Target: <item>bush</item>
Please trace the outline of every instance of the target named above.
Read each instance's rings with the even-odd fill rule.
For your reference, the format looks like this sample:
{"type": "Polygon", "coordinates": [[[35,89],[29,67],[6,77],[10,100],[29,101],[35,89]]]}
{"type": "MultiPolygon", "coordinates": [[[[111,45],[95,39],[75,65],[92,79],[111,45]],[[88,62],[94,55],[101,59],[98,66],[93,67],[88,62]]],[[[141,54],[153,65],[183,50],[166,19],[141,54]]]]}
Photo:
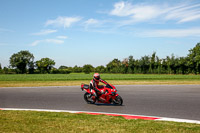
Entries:
{"type": "Polygon", "coordinates": [[[94,71],[94,67],[92,65],[88,64],[87,64],[83,66],[83,72],[86,74],[88,74],[94,71]]]}
{"type": "Polygon", "coordinates": [[[5,67],[2,69],[0,69],[0,74],[16,74],[17,73],[15,69],[12,69],[5,67]]]}
{"type": "Polygon", "coordinates": [[[1,68],[0,70],[0,74],[3,74],[3,70],[1,68]]]}
{"type": "Polygon", "coordinates": [[[67,74],[71,73],[71,71],[67,69],[52,69],[50,73],[53,74],[67,74]]]}

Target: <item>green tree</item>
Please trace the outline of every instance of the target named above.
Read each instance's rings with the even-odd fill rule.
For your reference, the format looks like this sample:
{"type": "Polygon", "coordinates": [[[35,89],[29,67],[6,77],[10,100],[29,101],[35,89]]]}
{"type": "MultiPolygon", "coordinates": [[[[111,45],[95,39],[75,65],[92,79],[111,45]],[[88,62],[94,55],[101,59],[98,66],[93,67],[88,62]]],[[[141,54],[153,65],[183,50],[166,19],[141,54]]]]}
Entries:
{"type": "Polygon", "coordinates": [[[97,66],[95,69],[96,72],[101,73],[105,73],[106,69],[102,64],[101,66],[97,66]]]}
{"type": "Polygon", "coordinates": [[[181,74],[186,74],[188,70],[187,62],[187,58],[183,57],[180,57],[178,61],[179,67],[179,71],[180,69],[181,74]]]}
{"type": "Polygon", "coordinates": [[[156,52],[153,52],[153,53],[150,60],[149,72],[152,73],[154,73],[155,66],[156,58],[156,52]]]}
{"type": "Polygon", "coordinates": [[[175,57],[173,53],[170,58],[168,55],[165,60],[166,60],[167,68],[167,73],[170,74],[177,74],[179,70],[180,66],[179,62],[179,58],[175,57]]]}
{"type": "Polygon", "coordinates": [[[60,69],[68,69],[68,67],[67,66],[63,66],[63,65],[58,68],[60,69]]]}
{"type": "Polygon", "coordinates": [[[30,64],[33,63],[34,58],[33,54],[32,54],[28,51],[20,51],[20,52],[13,54],[10,58],[10,66],[13,68],[17,68],[19,71],[19,73],[25,73],[30,64]]]}
{"type": "Polygon", "coordinates": [[[129,65],[128,58],[126,58],[122,61],[121,68],[121,72],[125,74],[126,73],[128,72],[128,67],[129,65]]]}
{"type": "Polygon", "coordinates": [[[177,74],[180,67],[179,60],[178,56],[177,58],[176,56],[174,60],[174,64],[173,73],[176,74],[177,74]]]}
{"type": "Polygon", "coordinates": [[[156,60],[154,66],[155,64],[154,68],[155,66],[154,70],[155,68],[154,74],[155,72],[155,70],[157,74],[160,74],[162,71],[162,65],[161,64],[162,60],[158,58],[160,57],[156,56],[156,60]]]}
{"type": "Polygon", "coordinates": [[[200,43],[197,43],[197,44],[194,48],[189,50],[189,53],[187,57],[188,57],[188,63],[190,71],[191,72],[197,74],[199,74],[200,72],[200,43]]]}
{"type": "Polygon", "coordinates": [[[0,64],[0,74],[3,73],[2,67],[1,66],[1,62],[0,64]]]}
{"type": "Polygon", "coordinates": [[[51,68],[55,65],[55,64],[54,60],[53,60],[49,58],[43,58],[40,60],[36,61],[36,65],[38,69],[40,72],[41,73],[50,73],[51,68]]]}
{"type": "Polygon", "coordinates": [[[136,59],[134,62],[134,73],[141,73],[140,60],[136,59]]]}
{"type": "Polygon", "coordinates": [[[134,56],[129,56],[128,59],[128,73],[134,73],[135,65],[135,61],[133,57],[134,56]]]}
{"type": "Polygon", "coordinates": [[[167,71],[167,67],[168,68],[167,64],[166,59],[161,59],[161,73],[165,73],[166,75],[167,71]]]}
{"type": "Polygon", "coordinates": [[[144,74],[148,73],[150,65],[150,57],[149,56],[145,56],[141,58],[140,61],[141,72],[144,74]]]}
{"type": "Polygon", "coordinates": [[[29,74],[33,74],[35,69],[34,70],[35,66],[34,62],[30,62],[28,66],[29,66],[29,74]]]}
{"type": "Polygon", "coordinates": [[[9,72],[9,71],[8,67],[4,67],[3,69],[3,73],[6,74],[10,73],[9,72]]]}
{"type": "Polygon", "coordinates": [[[82,68],[77,66],[76,64],[73,68],[73,72],[77,73],[81,73],[82,72],[82,68]]]}
{"type": "Polygon", "coordinates": [[[169,56],[167,56],[166,59],[167,69],[167,73],[170,74],[171,74],[171,66],[170,68],[171,64],[171,60],[169,56]]]}
{"type": "Polygon", "coordinates": [[[121,68],[121,61],[117,59],[115,59],[113,60],[106,65],[107,67],[107,71],[113,73],[120,73],[121,71],[120,72],[121,68]]]}
{"type": "Polygon", "coordinates": [[[91,73],[92,72],[93,72],[94,67],[92,65],[88,64],[87,64],[83,66],[83,72],[87,74],[91,73]]]}

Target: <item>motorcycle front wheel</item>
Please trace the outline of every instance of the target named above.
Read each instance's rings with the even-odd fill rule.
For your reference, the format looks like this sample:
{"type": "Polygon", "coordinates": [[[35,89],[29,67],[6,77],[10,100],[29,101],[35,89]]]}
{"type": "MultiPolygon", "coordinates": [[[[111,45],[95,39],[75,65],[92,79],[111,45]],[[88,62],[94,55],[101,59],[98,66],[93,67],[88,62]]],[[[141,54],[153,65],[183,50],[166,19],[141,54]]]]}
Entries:
{"type": "Polygon", "coordinates": [[[87,93],[85,93],[84,96],[84,100],[89,104],[94,104],[96,101],[96,99],[93,99],[91,94],[87,93]]]}
{"type": "Polygon", "coordinates": [[[116,96],[116,97],[113,101],[114,104],[118,105],[122,105],[123,104],[123,100],[121,96],[117,95],[119,96],[116,96]]]}

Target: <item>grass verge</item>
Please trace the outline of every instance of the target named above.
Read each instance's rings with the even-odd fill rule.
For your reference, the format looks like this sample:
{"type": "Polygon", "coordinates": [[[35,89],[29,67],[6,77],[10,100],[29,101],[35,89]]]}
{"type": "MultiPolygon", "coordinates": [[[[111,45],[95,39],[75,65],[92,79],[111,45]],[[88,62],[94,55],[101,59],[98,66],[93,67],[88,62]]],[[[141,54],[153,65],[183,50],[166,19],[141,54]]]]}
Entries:
{"type": "Polygon", "coordinates": [[[178,133],[176,132],[185,133],[200,133],[200,125],[196,124],[169,122],[154,121],[146,120],[127,120],[121,117],[116,117],[103,115],[99,115],[95,116],[96,115],[80,114],[62,113],[50,112],[46,112],[24,111],[0,111],[0,126],[1,124],[0,132],[42,132],[46,133],[63,132],[105,132],[113,133],[122,132],[139,132],[146,133],[144,132],[153,133],[161,133],[165,132],[170,133],[178,133]]]}
{"type": "MultiPolygon", "coordinates": [[[[89,81],[93,78],[92,74],[74,73],[70,73],[72,74],[15,74],[11,75],[1,74],[0,77],[0,87],[27,87],[46,86],[78,86],[82,83],[89,83],[89,81]]],[[[200,84],[200,75],[172,75],[160,74],[162,75],[156,74],[105,74],[101,74],[102,79],[103,79],[112,84],[117,85],[144,85],[149,84],[154,85],[152,84],[164,85],[179,84],[177,85],[184,84],[200,84]]]]}
{"type": "MultiPolygon", "coordinates": [[[[48,86],[80,86],[81,84],[82,83],[89,84],[89,81],[91,80],[83,80],[79,81],[75,80],[76,81],[0,81],[0,87],[31,87],[48,86]]],[[[108,83],[115,85],[200,85],[200,80],[189,81],[171,80],[148,80],[144,81],[138,80],[107,80],[108,83]]]]}
{"type": "MultiPolygon", "coordinates": [[[[9,74],[0,74],[0,81],[64,81],[87,80],[91,80],[93,76],[93,74],[73,73],[69,74],[9,74]]],[[[200,80],[200,75],[175,75],[157,74],[101,74],[101,78],[105,80],[137,80],[144,81],[164,80],[200,80]]]]}

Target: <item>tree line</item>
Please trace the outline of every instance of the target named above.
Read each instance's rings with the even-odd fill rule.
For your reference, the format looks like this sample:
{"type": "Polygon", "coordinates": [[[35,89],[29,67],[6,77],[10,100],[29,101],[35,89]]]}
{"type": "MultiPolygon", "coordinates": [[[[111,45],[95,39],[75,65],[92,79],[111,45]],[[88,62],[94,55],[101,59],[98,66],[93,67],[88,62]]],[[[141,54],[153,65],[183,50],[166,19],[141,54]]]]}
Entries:
{"type": "Polygon", "coordinates": [[[143,56],[139,59],[134,59],[134,57],[130,56],[126,58],[121,61],[118,59],[114,59],[111,61],[105,66],[101,65],[101,66],[94,67],[90,64],[87,64],[81,67],[76,65],[77,66],[72,67],[64,66],[64,65],[59,67],[58,69],[54,67],[55,63],[55,61],[49,58],[43,58],[39,60],[34,62],[34,55],[28,51],[21,51],[12,55],[9,61],[10,63],[9,67],[6,67],[2,68],[0,63],[0,73],[6,74],[8,73],[12,74],[17,73],[26,73],[30,74],[39,73],[65,74],[72,73],[70,72],[77,73],[83,73],[81,72],[88,73],[92,72],[107,73],[113,73],[136,74],[200,74],[200,43],[197,43],[195,47],[189,50],[189,52],[186,57],[175,57],[173,53],[171,56],[166,56],[166,58],[159,58],[154,51],[152,55],[147,55],[143,56]]]}

